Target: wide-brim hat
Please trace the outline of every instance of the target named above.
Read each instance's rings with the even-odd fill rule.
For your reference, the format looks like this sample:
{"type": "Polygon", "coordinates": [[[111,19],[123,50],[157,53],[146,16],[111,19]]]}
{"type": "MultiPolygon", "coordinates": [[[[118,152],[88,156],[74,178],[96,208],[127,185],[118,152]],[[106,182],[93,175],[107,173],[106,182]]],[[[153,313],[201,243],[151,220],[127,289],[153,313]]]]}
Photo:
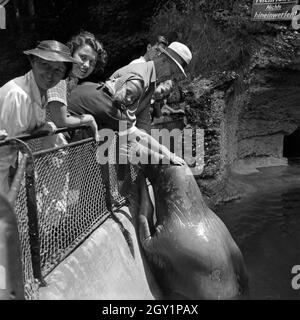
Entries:
{"type": "Polygon", "coordinates": [[[66,62],[75,63],[81,63],[81,61],[74,58],[73,58],[69,49],[67,46],[55,40],[45,40],[40,42],[36,48],[29,50],[23,51],[24,54],[29,55],[33,55],[41,58],[45,60],[52,61],[66,62]]]}
{"type": "Polygon", "coordinates": [[[163,53],[164,53],[170,58],[174,61],[184,75],[186,78],[187,76],[184,69],[190,62],[192,58],[192,54],[189,48],[185,45],[179,42],[173,42],[165,49],[161,49],[163,53]]]}

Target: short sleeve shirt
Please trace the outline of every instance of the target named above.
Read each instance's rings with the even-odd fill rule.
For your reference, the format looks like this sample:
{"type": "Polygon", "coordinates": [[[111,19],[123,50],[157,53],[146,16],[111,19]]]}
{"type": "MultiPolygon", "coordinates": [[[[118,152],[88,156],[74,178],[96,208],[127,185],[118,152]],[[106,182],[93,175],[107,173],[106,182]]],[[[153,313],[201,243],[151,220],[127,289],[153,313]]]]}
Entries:
{"type": "Polygon", "coordinates": [[[89,114],[93,115],[96,121],[99,128],[110,128],[117,131],[118,129],[118,120],[115,119],[109,116],[109,112],[112,103],[111,98],[99,89],[99,84],[91,82],[86,82],[80,85],[79,85],[71,92],[70,97],[68,101],[68,108],[71,114],[76,115],[89,114]]]}
{"type": "MultiPolygon", "coordinates": [[[[23,76],[13,79],[0,88],[0,129],[6,131],[8,137],[18,136],[24,133],[29,133],[33,130],[38,128],[44,124],[46,120],[46,114],[45,109],[47,102],[46,97],[41,97],[40,92],[35,81],[32,70],[23,76]]],[[[0,171],[5,169],[14,164],[16,157],[16,151],[9,146],[0,147],[0,171]]]]}
{"type": "Polygon", "coordinates": [[[144,57],[144,56],[139,57],[141,58],[134,59],[134,60],[130,62],[130,66],[131,64],[142,63],[147,62],[145,58],[144,57]]]}
{"type": "Polygon", "coordinates": [[[125,82],[127,78],[133,77],[142,81],[144,86],[144,92],[141,98],[137,103],[136,118],[136,126],[139,128],[149,132],[151,128],[150,102],[155,89],[156,82],[157,80],[155,68],[153,61],[150,61],[142,63],[133,63],[121,68],[114,73],[109,79],[116,80],[121,82],[125,82]]]}
{"type": "Polygon", "coordinates": [[[60,102],[65,105],[67,105],[67,85],[66,80],[61,80],[56,86],[52,88],[47,90],[48,103],[51,102],[56,101],[60,102]]]}
{"type": "Polygon", "coordinates": [[[23,76],[13,79],[0,88],[0,129],[5,130],[10,137],[26,133],[43,125],[46,120],[46,114],[45,109],[47,102],[46,96],[43,100],[34,78],[32,70],[23,76]]]}
{"type": "MultiPolygon", "coordinates": [[[[47,93],[47,97],[48,103],[56,101],[61,103],[66,106],[68,105],[68,100],[70,96],[71,91],[77,86],[78,80],[77,78],[69,78],[65,80],[61,80],[54,88],[48,89],[47,93]]],[[[51,115],[49,108],[46,108],[47,114],[46,116],[48,121],[53,121],[51,115]]]]}
{"type": "MultiPolygon", "coordinates": [[[[112,98],[99,88],[99,84],[95,83],[87,82],[76,87],[71,93],[70,98],[68,101],[68,107],[70,112],[78,115],[86,113],[93,115],[97,123],[100,128],[110,128],[114,130],[119,130],[119,121],[111,116],[112,98]]],[[[150,107],[150,100],[155,88],[156,76],[154,64],[151,60],[150,62],[134,64],[126,66],[118,70],[110,77],[110,81],[119,81],[125,83],[127,80],[132,78],[141,80],[144,85],[144,92],[137,104],[132,107],[135,111],[136,119],[135,126],[149,132],[151,128],[150,107]]],[[[130,125],[126,127],[130,129],[130,125]]]]}

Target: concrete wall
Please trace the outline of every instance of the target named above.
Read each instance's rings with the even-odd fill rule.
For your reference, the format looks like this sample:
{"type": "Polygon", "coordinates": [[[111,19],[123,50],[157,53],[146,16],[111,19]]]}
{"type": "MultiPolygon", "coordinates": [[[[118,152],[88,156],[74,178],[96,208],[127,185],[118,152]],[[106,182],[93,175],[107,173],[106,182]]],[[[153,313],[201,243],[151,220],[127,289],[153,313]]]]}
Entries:
{"type": "Polygon", "coordinates": [[[122,207],[123,213],[119,210],[116,214],[123,225],[130,233],[133,241],[134,257],[133,256],[118,223],[109,218],[99,227],[69,256],[61,263],[46,277],[47,287],[40,289],[40,299],[44,300],[53,299],[66,299],[133,300],[137,299],[142,300],[151,300],[159,298],[159,292],[153,278],[143,257],[138,244],[135,229],[131,220],[132,215],[127,207],[122,207]]]}

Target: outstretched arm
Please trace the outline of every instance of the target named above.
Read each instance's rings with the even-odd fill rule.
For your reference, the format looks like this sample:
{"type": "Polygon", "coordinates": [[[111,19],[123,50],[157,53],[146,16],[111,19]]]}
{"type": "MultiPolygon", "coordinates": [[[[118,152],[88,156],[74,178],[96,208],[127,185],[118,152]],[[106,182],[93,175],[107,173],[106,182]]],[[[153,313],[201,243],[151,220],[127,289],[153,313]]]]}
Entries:
{"type": "Polygon", "coordinates": [[[162,158],[167,158],[172,163],[178,165],[183,165],[185,164],[184,160],[173,153],[166,147],[158,142],[157,140],[147,133],[137,128],[134,130],[128,135],[128,139],[129,143],[134,143],[136,142],[140,144],[144,147],[143,150],[149,150],[149,153],[154,153],[158,155],[162,155],[162,158]]]}
{"type": "Polygon", "coordinates": [[[60,102],[56,101],[50,101],[47,107],[49,108],[53,122],[55,123],[57,127],[76,127],[82,125],[86,125],[91,127],[95,135],[96,142],[97,141],[99,140],[98,132],[98,128],[95,120],[93,116],[88,114],[86,114],[79,116],[71,116],[69,113],[68,115],[67,106],[60,102]]]}

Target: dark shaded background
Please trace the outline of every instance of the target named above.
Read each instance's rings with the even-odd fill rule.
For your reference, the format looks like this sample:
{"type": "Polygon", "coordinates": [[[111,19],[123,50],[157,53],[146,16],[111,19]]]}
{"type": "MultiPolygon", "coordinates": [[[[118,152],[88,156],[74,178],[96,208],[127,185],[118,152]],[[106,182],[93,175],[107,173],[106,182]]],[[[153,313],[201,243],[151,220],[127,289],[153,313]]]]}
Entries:
{"type": "MultiPolygon", "coordinates": [[[[144,53],[150,38],[160,34],[168,37],[169,41],[178,40],[188,45],[193,53],[193,59],[188,68],[188,83],[196,77],[206,77],[216,73],[233,71],[239,74],[244,74],[249,65],[251,57],[264,44],[283,34],[290,36],[293,32],[290,21],[258,22],[251,21],[251,14],[252,0],[112,0],[11,0],[6,4],[7,18],[7,30],[0,30],[0,85],[17,76],[24,74],[29,68],[28,61],[21,51],[35,47],[39,40],[54,39],[65,43],[73,35],[82,30],[87,30],[95,34],[103,43],[108,53],[108,62],[104,71],[95,74],[88,80],[97,81],[102,81],[112,74],[118,68],[127,64],[144,53]]],[[[282,55],[287,55],[292,51],[288,48],[282,55]]],[[[281,49],[286,47],[279,45],[281,49]]]]}
{"type": "Polygon", "coordinates": [[[163,1],[155,0],[147,1],[129,0],[54,0],[10,0],[6,6],[7,16],[6,30],[0,30],[0,86],[11,78],[25,73],[29,67],[25,57],[21,54],[23,50],[33,47],[41,40],[54,39],[64,43],[73,35],[82,30],[87,30],[95,34],[103,43],[108,53],[109,59],[104,74],[94,75],[97,79],[104,78],[120,67],[127,64],[132,59],[144,53],[147,41],[151,19],[155,12],[163,1]]]}

